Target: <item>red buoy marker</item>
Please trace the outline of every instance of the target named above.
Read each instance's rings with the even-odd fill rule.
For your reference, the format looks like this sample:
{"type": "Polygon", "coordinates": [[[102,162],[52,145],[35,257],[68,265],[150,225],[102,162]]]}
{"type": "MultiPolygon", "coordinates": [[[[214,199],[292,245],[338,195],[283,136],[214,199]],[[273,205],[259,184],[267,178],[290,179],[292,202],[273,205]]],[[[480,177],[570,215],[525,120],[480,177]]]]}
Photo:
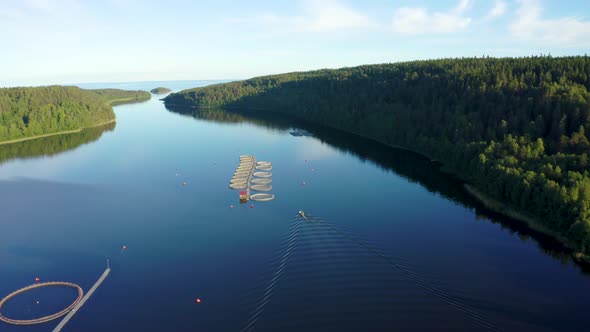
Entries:
{"type": "Polygon", "coordinates": [[[40,278],[36,277],[38,278],[35,278],[35,280],[37,283],[40,282],[40,278]]]}
{"type": "Polygon", "coordinates": [[[254,204],[251,204],[250,207],[253,208],[254,208],[254,204]]]}
{"type": "Polygon", "coordinates": [[[195,299],[196,304],[197,303],[201,303],[201,299],[200,298],[196,298],[198,299],[195,299]]]}

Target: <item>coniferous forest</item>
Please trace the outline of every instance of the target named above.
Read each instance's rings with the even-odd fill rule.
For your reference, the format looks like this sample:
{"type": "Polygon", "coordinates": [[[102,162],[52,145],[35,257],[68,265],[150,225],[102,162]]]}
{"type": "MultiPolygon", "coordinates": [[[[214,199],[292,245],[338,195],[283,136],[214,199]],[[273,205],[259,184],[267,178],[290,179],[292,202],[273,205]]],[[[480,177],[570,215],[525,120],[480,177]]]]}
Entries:
{"type": "Polygon", "coordinates": [[[584,56],[554,58],[543,56],[520,58],[472,58],[419,61],[275,75],[187,90],[166,97],[165,104],[173,108],[186,107],[240,109],[247,108],[284,114],[371,138],[383,143],[407,147],[441,161],[483,192],[510,205],[526,214],[531,215],[579,253],[590,255],[590,168],[588,159],[590,152],[590,57],[584,56]]]}
{"type": "Polygon", "coordinates": [[[103,98],[106,102],[113,106],[124,104],[142,102],[151,99],[151,95],[149,92],[140,90],[129,90],[115,89],[109,88],[107,89],[94,89],[86,90],[96,94],[103,98]]]}
{"type": "Polygon", "coordinates": [[[45,87],[27,87],[5,88],[0,89],[0,142],[81,129],[94,126],[112,121],[116,118],[111,105],[123,102],[134,102],[149,99],[151,95],[145,91],[131,91],[112,89],[88,90],[67,86],[47,86],[45,87]]]}
{"type": "Polygon", "coordinates": [[[151,93],[156,94],[164,94],[172,91],[171,90],[171,89],[164,87],[158,87],[151,90],[150,91],[151,93]]]}

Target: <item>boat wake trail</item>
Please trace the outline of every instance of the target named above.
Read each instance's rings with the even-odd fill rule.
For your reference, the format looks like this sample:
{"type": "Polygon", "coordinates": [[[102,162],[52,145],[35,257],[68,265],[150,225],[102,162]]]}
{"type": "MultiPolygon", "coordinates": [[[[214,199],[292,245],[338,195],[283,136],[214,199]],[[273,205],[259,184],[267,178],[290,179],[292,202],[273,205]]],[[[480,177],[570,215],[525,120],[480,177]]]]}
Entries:
{"type": "Polygon", "coordinates": [[[341,329],[354,331],[359,326],[349,319],[354,316],[379,326],[384,326],[391,323],[405,321],[404,310],[415,312],[423,310],[421,314],[410,314],[407,322],[434,314],[432,308],[439,305],[428,302],[422,302],[408,286],[399,282],[404,280],[447,304],[450,308],[467,316],[476,324],[488,331],[502,331],[498,327],[473,308],[413,271],[399,258],[388,255],[381,249],[330,222],[315,216],[302,213],[291,221],[286,238],[272,261],[270,281],[263,283],[261,294],[253,305],[253,309],[241,332],[250,332],[263,323],[270,330],[299,330],[314,326],[334,326],[339,323],[341,329]],[[299,295],[310,291],[315,298],[314,303],[304,307],[299,307],[296,312],[281,309],[292,303],[301,303],[299,295]],[[358,306],[348,305],[345,301],[349,298],[353,298],[358,306]],[[392,312],[395,318],[391,321],[386,317],[391,317],[392,312]],[[389,273],[393,267],[397,273],[389,273]],[[267,306],[272,299],[273,306],[267,306]],[[391,313],[384,313],[391,307],[391,313]],[[406,295],[408,299],[399,301],[406,295]],[[282,287],[275,287],[281,282],[282,287]],[[347,316],[344,312],[352,314],[347,316]]]}
{"type": "Polygon", "coordinates": [[[291,257],[291,254],[296,246],[296,241],[299,236],[299,231],[303,220],[300,216],[292,220],[287,240],[283,245],[280,251],[284,253],[283,254],[270,282],[267,286],[263,295],[256,305],[256,308],[251,315],[245,327],[240,330],[242,332],[248,332],[252,331],[254,326],[262,314],[267,303],[269,302],[274,290],[275,286],[281,277],[287,264],[291,257]]]}
{"type": "Polygon", "coordinates": [[[311,215],[307,215],[307,221],[315,223],[325,227],[329,228],[343,237],[353,242],[359,246],[365,249],[373,256],[382,260],[399,271],[403,275],[420,287],[426,290],[446,303],[455,309],[463,313],[485,328],[490,331],[501,331],[501,329],[486,319],[474,309],[455,298],[447,292],[437,287],[412,271],[402,264],[399,259],[385,254],[383,251],[348,232],[336,225],[320,218],[311,215]]]}

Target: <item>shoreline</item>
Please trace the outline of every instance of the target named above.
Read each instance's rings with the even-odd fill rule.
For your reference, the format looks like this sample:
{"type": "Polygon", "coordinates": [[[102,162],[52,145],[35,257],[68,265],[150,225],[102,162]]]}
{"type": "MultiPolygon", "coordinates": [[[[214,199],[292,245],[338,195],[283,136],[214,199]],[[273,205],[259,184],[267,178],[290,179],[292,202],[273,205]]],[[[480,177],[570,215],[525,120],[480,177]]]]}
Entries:
{"type": "Polygon", "coordinates": [[[116,122],[116,119],[112,119],[112,120],[98,124],[80,128],[78,129],[63,131],[58,132],[39,135],[4,141],[0,141],[0,146],[3,145],[18,143],[31,140],[53,136],[70,134],[74,133],[78,133],[86,129],[88,129],[103,126],[112,123],[116,122]]]}
{"type": "Polygon", "coordinates": [[[585,263],[590,263],[590,256],[577,251],[567,238],[546,227],[538,218],[525,212],[519,211],[511,206],[492,197],[481,191],[471,184],[465,183],[464,182],[463,187],[467,193],[468,193],[487,208],[493,211],[501,214],[518,221],[523,222],[531,229],[538,232],[549,236],[555,239],[565,247],[572,250],[572,257],[577,261],[585,263]]]}
{"type": "MultiPolygon", "coordinates": [[[[56,132],[13,139],[2,141],[0,141],[0,146],[5,145],[23,142],[36,139],[54,136],[78,133],[86,129],[94,128],[106,125],[112,123],[116,122],[116,114],[111,120],[104,122],[88,126],[70,130],[65,130],[56,132]]],[[[119,105],[137,103],[149,101],[152,97],[152,93],[148,93],[149,96],[142,97],[136,96],[108,100],[101,96],[105,103],[112,108],[119,105]]]]}
{"type": "MultiPolygon", "coordinates": [[[[341,129],[333,126],[327,125],[327,127],[342,131],[360,137],[371,140],[380,144],[383,144],[392,148],[411,152],[419,155],[431,161],[435,161],[442,164],[439,168],[440,171],[454,177],[463,182],[462,186],[465,192],[482,204],[488,209],[520,222],[524,223],[533,230],[551,237],[555,239],[565,247],[572,250],[572,256],[575,261],[587,264],[590,264],[590,256],[577,251],[567,238],[549,229],[534,216],[530,215],[524,211],[520,211],[506,203],[500,201],[481,191],[469,181],[470,180],[445,163],[434,158],[425,152],[405,146],[394,144],[384,143],[374,138],[341,129]]],[[[299,120],[307,121],[304,118],[299,120]]]]}
{"type": "Polygon", "coordinates": [[[140,103],[148,101],[152,98],[150,93],[150,98],[147,98],[143,99],[139,97],[120,98],[118,99],[109,100],[107,103],[111,106],[113,107],[121,105],[126,104],[140,103]]]}
{"type": "Polygon", "coordinates": [[[567,240],[558,234],[544,226],[536,217],[529,215],[510,206],[509,205],[498,200],[481,191],[471,184],[464,183],[463,187],[468,193],[487,208],[491,210],[514,219],[525,223],[532,229],[556,239],[571,249],[570,246],[566,245],[567,240]]]}
{"type": "MultiPolygon", "coordinates": [[[[440,171],[454,177],[463,182],[463,188],[466,193],[490,210],[520,222],[525,223],[530,229],[549,236],[555,239],[566,248],[572,250],[572,256],[576,262],[590,264],[590,256],[577,251],[567,238],[549,229],[534,216],[530,215],[494,198],[487,194],[482,192],[471,183],[468,178],[458,172],[443,162],[436,159],[424,152],[410,147],[382,142],[374,138],[341,129],[330,125],[319,123],[314,123],[296,116],[285,114],[302,121],[317,125],[324,126],[379,143],[392,148],[411,152],[419,155],[431,161],[435,161],[442,164],[439,168],[440,171]]],[[[191,108],[202,109],[225,109],[230,111],[235,110],[239,111],[240,107],[197,107],[191,106],[191,108]]],[[[248,108],[256,111],[269,110],[265,108],[248,108]]],[[[171,105],[174,106],[183,106],[181,105],[171,105]]]]}
{"type": "Polygon", "coordinates": [[[548,236],[556,240],[566,248],[572,250],[571,256],[577,263],[590,264],[590,256],[576,250],[574,245],[565,237],[550,229],[541,222],[538,217],[516,208],[493,197],[488,194],[481,191],[464,176],[451,167],[444,163],[421,151],[400,145],[384,143],[372,138],[352,133],[360,137],[367,138],[379,143],[394,148],[415,153],[424,157],[432,162],[435,161],[442,164],[439,168],[440,171],[454,177],[463,182],[462,186],[465,192],[488,209],[517,221],[523,223],[528,227],[533,230],[548,236]]]}

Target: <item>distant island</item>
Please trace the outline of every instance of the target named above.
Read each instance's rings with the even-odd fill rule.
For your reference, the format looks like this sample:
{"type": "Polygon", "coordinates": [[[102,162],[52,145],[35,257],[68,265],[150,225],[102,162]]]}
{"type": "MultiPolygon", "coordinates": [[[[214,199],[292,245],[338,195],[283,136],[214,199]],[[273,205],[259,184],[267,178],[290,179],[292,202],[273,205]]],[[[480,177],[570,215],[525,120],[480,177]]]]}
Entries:
{"type": "Polygon", "coordinates": [[[163,94],[171,92],[171,89],[163,87],[159,87],[152,89],[150,92],[154,94],[163,94]]]}
{"type": "Polygon", "coordinates": [[[67,86],[48,86],[44,87],[32,87],[0,88],[0,144],[8,144],[26,140],[54,135],[78,132],[85,128],[96,127],[116,121],[112,106],[124,103],[143,101],[151,98],[151,94],[146,91],[130,91],[114,89],[107,89],[85,90],[77,87],[67,86]]]}
{"type": "Polygon", "coordinates": [[[590,127],[590,56],[518,58],[471,58],[418,61],[276,75],[185,90],[165,97],[165,104],[169,109],[218,108],[283,114],[360,135],[389,145],[413,150],[443,163],[443,167],[466,181],[468,191],[488,207],[527,222],[530,226],[553,236],[575,251],[576,258],[590,260],[590,143],[589,139],[590,127]]]}

